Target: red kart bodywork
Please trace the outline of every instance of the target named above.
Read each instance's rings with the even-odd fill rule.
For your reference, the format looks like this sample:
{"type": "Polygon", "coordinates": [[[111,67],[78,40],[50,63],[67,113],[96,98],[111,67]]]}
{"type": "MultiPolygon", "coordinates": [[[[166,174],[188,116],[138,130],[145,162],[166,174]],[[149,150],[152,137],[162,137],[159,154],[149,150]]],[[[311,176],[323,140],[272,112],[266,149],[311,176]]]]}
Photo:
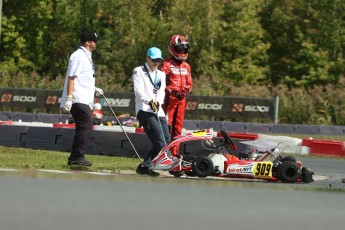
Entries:
{"type": "Polygon", "coordinates": [[[302,163],[296,160],[292,157],[281,157],[282,150],[278,148],[266,152],[254,160],[242,159],[228,153],[226,146],[236,150],[236,146],[225,131],[220,131],[223,138],[217,146],[212,140],[218,136],[212,129],[207,129],[181,135],[177,138],[160,151],[160,152],[151,163],[150,169],[157,170],[167,170],[173,175],[177,177],[182,176],[184,173],[189,176],[194,176],[205,177],[209,176],[224,177],[238,178],[259,179],[271,181],[280,181],[288,183],[303,182],[313,182],[312,178],[313,172],[306,168],[302,167],[302,163]],[[169,151],[172,146],[191,140],[199,140],[208,143],[213,149],[212,153],[207,156],[195,156],[191,157],[185,156],[174,157],[169,154],[169,151]]]}

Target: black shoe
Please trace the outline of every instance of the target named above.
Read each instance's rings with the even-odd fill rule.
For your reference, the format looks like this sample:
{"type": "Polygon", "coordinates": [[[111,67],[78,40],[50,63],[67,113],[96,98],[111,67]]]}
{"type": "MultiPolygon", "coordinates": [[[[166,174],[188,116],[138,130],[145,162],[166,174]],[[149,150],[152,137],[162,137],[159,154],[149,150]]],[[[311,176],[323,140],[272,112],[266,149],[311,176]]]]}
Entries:
{"type": "Polygon", "coordinates": [[[156,177],[160,175],[159,173],[155,172],[147,167],[148,166],[143,166],[140,164],[139,164],[136,170],[136,173],[140,175],[146,175],[154,177],[156,177]]]}
{"type": "Polygon", "coordinates": [[[81,159],[75,159],[77,160],[71,159],[69,159],[67,165],[69,166],[73,165],[86,166],[92,166],[92,162],[89,161],[84,158],[79,158],[81,159]]]}
{"type": "Polygon", "coordinates": [[[147,166],[143,166],[140,164],[139,164],[136,170],[136,173],[140,175],[147,175],[149,172],[149,168],[147,166]]]}

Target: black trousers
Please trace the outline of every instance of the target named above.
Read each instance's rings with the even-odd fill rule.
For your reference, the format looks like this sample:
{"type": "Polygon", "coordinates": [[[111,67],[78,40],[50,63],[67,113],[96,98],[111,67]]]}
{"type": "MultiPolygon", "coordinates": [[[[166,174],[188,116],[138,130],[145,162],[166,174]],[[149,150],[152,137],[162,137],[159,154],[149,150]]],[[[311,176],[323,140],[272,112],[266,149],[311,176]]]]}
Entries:
{"type": "Polygon", "coordinates": [[[170,136],[168,128],[167,121],[165,117],[159,117],[159,121],[157,115],[153,113],[140,110],[137,115],[137,117],[140,123],[140,126],[143,126],[144,130],[151,142],[153,147],[151,149],[147,157],[146,156],[144,160],[146,163],[146,161],[154,159],[159,152],[166,144],[170,143],[170,136]]]}
{"type": "Polygon", "coordinates": [[[70,159],[77,159],[83,157],[86,152],[88,144],[90,140],[93,127],[93,114],[91,109],[88,105],[79,103],[75,103],[72,105],[71,112],[72,116],[76,125],[76,132],[74,138],[71,152],[70,159]]]}

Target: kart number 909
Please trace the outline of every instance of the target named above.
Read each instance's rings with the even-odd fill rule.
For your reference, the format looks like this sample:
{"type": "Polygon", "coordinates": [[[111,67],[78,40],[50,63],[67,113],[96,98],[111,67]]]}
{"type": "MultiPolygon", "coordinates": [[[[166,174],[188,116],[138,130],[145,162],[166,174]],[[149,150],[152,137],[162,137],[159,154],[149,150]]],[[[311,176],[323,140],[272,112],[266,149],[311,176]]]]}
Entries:
{"type": "Polygon", "coordinates": [[[254,174],[257,176],[263,176],[272,177],[272,162],[263,162],[259,163],[256,163],[254,167],[254,174]]]}

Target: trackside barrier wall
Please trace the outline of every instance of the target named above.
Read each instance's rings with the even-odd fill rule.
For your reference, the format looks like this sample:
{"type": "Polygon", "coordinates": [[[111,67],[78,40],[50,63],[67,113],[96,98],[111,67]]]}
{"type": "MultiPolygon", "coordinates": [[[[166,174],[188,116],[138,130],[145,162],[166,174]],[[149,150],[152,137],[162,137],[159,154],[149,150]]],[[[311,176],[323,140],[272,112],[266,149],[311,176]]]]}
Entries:
{"type": "MultiPolygon", "coordinates": [[[[329,126],[285,124],[273,124],[259,123],[215,121],[193,120],[184,120],[184,130],[195,130],[208,128],[212,127],[215,131],[224,130],[231,132],[249,133],[276,134],[295,134],[318,135],[345,135],[345,126],[329,126]]],[[[0,110],[0,121],[6,121],[10,120],[14,121],[31,122],[56,123],[61,123],[65,124],[72,116],[68,114],[46,114],[40,113],[36,114],[32,113],[2,112],[0,110]]],[[[112,117],[104,116],[102,121],[111,121],[115,119],[112,117]]]]}
{"type": "Polygon", "coordinates": [[[49,127],[28,127],[28,137],[26,143],[26,147],[34,149],[59,150],[58,145],[57,139],[58,141],[59,136],[62,136],[62,129],[57,129],[49,127]]]}
{"type": "MultiPolygon", "coordinates": [[[[25,147],[35,149],[40,149],[62,151],[69,152],[71,149],[75,132],[75,128],[58,128],[41,126],[41,127],[28,126],[6,125],[0,125],[0,145],[11,147],[25,147]]],[[[135,156],[135,153],[123,132],[117,131],[108,131],[106,132],[97,130],[93,130],[91,134],[91,139],[88,146],[87,154],[91,154],[117,156],[127,156],[131,157],[135,156]]],[[[149,140],[146,134],[127,133],[139,153],[144,157],[149,152],[151,145],[149,140]]]]}
{"type": "Polygon", "coordinates": [[[241,132],[245,133],[249,131],[248,130],[249,123],[236,122],[223,122],[221,127],[222,129],[222,130],[234,132],[241,132]]]}
{"type": "Polygon", "coordinates": [[[273,125],[272,129],[272,133],[277,134],[295,134],[297,129],[297,125],[283,124],[279,124],[277,125],[273,125]]]}
{"type": "MultiPolygon", "coordinates": [[[[345,156],[344,143],[335,141],[301,139],[283,136],[272,136],[264,133],[269,131],[276,132],[293,132],[302,134],[319,135],[344,135],[345,126],[318,126],[296,125],[278,125],[266,124],[261,127],[258,123],[215,122],[211,121],[187,120],[185,121],[191,129],[185,129],[184,132],[213,127],[214,131],[226,130],[231,138],[239,145],[236,154],[240,151],[244,152],[251,148],[262,149],[269,148],[270,151],[272,145],[275,146],[282,141],[285,145],[284,153],[289,153],[310,154],[340,156],[345,156]]],[[[0,112],[0,117],[5,121],[0,121],[0,145],[16,147],[27,147],[35,149],[48,149],[62,151],[70,151],[75,131],[73,124],[65,124],[66,119],[71,115],[59,114],[53,117],[37,114],[33,116],[29,113],[16,113],[0,112]],[[53,124],[48,122],[58,120],[60,123],[53,124]],[[34,122],[26,122],[19,118],[26,120],[34,120],[34,122]],[[22,121],[12,121],[13,118],[18,118],[22,121]]],[[[120,126],[94,126],[94,129],[87,154],[134,156],[135,154],[128,141],[122,132],[120,126]]],[[[141,128],[128,127],[122,126],[128,134],[137,150],[143,157],[147,154],[151,147],[150,143],[146,135],[141,128]]],[[[180,153],[198,153],[203,154],[207,153],[199,142],[195,141],[181,144],[180,153]]]]}
{"type": "Polygon", "coordinates": [[[306,134],[311,135],[322,134],[322,126],[316,125],[297,125],[296,128],[296,133],[299,134],[306,134]]]}
{"type": "Polygon", "coordinates": [[[273,128],[273,124],[269,124],[253,123],[248,123],[248,132],[253,133],[272,133],[273,128]]]}
{"type": "Polygon", "coordinates": [[[213,130],[217,131],[221,130],[222,126],[222,122],[220,121],[210,121],[200,120],[202,121],[198,122],[197,126],[197,130],[199,130],[213,128],[213,130]]]}
{"type": "Polygon", "coordinates": [[[28,134],[28,127],[24,126],[0,125],[0,145],[10,147],[26,147],[27,138],[28,134]]]}
{"type": "Polygon", "coordinates": [[[333,135],[344,135],[345,133],[345,127],[343,126],[322,126],[321,130],[323,135],[328,135],[326,136],[333,135]]]}

